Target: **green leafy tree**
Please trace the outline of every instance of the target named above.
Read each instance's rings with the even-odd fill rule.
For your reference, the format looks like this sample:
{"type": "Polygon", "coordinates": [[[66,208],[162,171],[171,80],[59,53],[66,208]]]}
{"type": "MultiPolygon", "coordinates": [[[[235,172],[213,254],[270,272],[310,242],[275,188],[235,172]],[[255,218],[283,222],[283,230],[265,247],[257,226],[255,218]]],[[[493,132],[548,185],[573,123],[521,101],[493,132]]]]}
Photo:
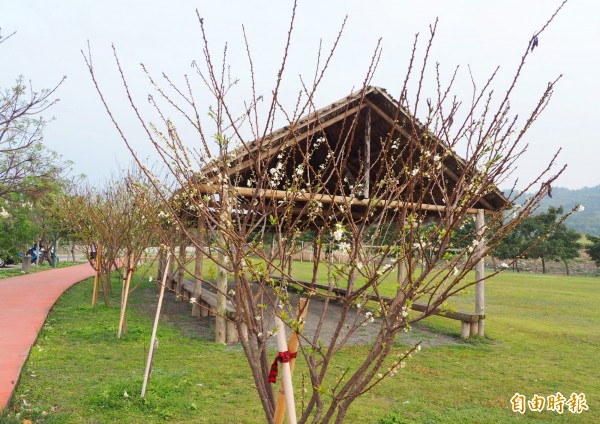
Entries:
{"type": "Polygon", "coordinates": [[[597,266],[600,266],[600,236],[593,236],[588,234],[586,237],[591,244],[585,247],[586,252],[590,257],[595,262],[597,266]]]}
{"type": "Polygon", "coordinates": [[[579,257],[580,245],[578,241],[580,236],[576,231],[568,229],[564,223],[566,216],[562,207],[551,207],[547,210],[534,216],[527,216],[494,250],[494,254],[501,259],[511,259],[516,265],[518,258],[531,258],[540,259],[542,264],[542,272],[546,273],[546,261],[551,260],[562,260],[565,265],[567,276],[570,272],[567,260],[579,257]]]}

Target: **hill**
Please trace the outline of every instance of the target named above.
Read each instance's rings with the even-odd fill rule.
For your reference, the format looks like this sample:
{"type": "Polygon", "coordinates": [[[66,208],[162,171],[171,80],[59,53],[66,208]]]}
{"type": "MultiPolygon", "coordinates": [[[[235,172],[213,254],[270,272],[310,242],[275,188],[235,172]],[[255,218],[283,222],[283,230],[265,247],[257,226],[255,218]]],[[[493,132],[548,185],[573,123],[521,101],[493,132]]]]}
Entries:
{"type": "Polygon", "coordinates": [[[552,189],[552,198],[548,197],[544,198],[541,204],[542,209],[546,209],[550,206],[563,206],[565,210],[569,210],[578,205],[584,205],[584,210],[569,217],[566,222],[567,227],[575,230],[583,234],[600,235],[600,185],[593,187],[586,187],[579,189],[572,189],[556,187],[552,189]]]}

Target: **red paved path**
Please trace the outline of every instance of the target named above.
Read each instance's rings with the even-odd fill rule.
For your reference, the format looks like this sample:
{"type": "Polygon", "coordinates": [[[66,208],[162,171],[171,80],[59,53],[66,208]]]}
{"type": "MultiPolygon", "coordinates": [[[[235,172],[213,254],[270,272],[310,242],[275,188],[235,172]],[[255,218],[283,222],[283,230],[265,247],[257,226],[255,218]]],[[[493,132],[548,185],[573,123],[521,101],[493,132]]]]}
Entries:
{"type": "Polygon", "coordinates": [[[51,308],[64,291],[76,283],[82,280],[94,275],[94,269],[87,263],[80,265],[39,272],[0,280],[0,411],[6,406],[14,390],[23,365],[51,308]]]}

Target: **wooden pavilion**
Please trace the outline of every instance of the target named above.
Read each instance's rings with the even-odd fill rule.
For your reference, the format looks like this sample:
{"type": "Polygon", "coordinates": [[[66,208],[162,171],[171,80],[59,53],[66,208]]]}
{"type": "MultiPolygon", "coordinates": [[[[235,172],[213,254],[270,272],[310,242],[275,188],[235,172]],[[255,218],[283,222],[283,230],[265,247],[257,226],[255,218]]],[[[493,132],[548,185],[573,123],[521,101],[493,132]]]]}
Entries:
{"type": "MultiPolygon", "coordinates": [[[[237,148],[231,154],[227,169],[228,181],[227,194],[222,192],[222,168],[212,164],[201,171],[196,188],[201,195],[227,195],[234,211],[252,212],[256,199],[269,203],[274,210],[283,202],[292,206],[296,217],[307,216],[311,203],[318,202],[334,211],[333,205],[349,206],[353,219],[366,218],[366,208],[386,210],[411,209],[430,216],[449,213],[458,208],[465,208],[467,213],[476,215],[477,231],[483,228],[485,211],[496,212],[505,208],[509,200],[498,190],[491,189],[475,203],[466,205],[451,195],[463,179],[476,172],[441,140],[433,135],[406,111],[383,88],[367,87],[308,115],[291,125],[275,131],[263,138],[237,148]],[[401,200],[386,198],[388,191],[380,189],[381,178],[391,173],[395,175],[400,186],[412,177],[410,172],[418,172],[416,156],[437,158],[443,175],[442,184],[427,186],[423,180],[411,185],[401,200]],[[289,191],[289,183],[298,172],[306,183],[304,189],[289,191]],[[257,185],[258,176],[274,171],[282,174],[281,178],[257,185]],[[309,183],[317,172],[327,175],[317,189],[309,183]],[[286,162],[280,162],[281,152],[285,152],[286,162]],[[335,162],[344,159],[343,165],[335,162]]],[[[476,284],[476,319],[463,320],[462,335],[484,334],[484,288],[483,281],[476,284]]],[[[483,280],[483,257],[476,266],[477,280],[483,280]]],[[[225,294],[219,293],[219,305],[225,305],[225,294]]],[[[200,291],[196,288],[188,290],[196,297],[200,291]]]]}

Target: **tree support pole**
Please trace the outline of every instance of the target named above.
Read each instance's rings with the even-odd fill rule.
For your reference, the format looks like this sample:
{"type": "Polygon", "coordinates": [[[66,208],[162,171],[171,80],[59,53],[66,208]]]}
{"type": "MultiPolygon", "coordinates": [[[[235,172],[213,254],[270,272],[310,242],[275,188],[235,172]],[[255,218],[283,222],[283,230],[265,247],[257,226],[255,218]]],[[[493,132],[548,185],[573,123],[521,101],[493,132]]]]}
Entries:
{"type": "Polygon", "coordinates": [[[127,261],[127,269],[125,278],[124,278],[122,294],[121,311],[118,331],[117,335],[119,339],[123,333],[126,332],[125,322],[126,314],[126,309],[128,300],[129,290],[131,280],[133,272],[133,254],[129,254],[127,261]]]}
{"type": "MultiPolygon", "coordinates": [[[[288,420],[287,419],[288,424],[296,424],[297,422],[291,373],[290,362],[281,362],[282,374],[282,382],[284,389],[285,402],[288,420]]],[[[277,344],[279,352],[284,352],[288,349],[287,344],[284,324],[280,317],[276,316],[275,321],[277,328],[277,344]]]]}
{"type": "Polygon", "coordinates": [[[97,306],[98,302],[99,285],[100,283],[101,259],[102,249],[100,244],[98,242],[98,245],[96,253],[95,274],[93,290],[92,302],[92,306],[97,306]]]}
{"type": "MultiPolygon", "coordinates": [[[[161,283],[160,292],[154,321],[153,325],[150,345],[148,355],[144,376],[143,384],[141,392],[142,399],[145,395],[145,394],[149,377],[154,355],[156,337],[156,333],[163,301],[166,282],[167,274],[163,272],[163,277],[161,283]]],[[[167,266],[171,259],[170,252],[167,252],[166,259],[167,266]]]]}
{"type": "MultiPolygon", "coordinates": [[[[297,352],[299,344],[298,334],[301,333],[308,308],[308,298],[300,298],[298,305],[298,327],[297,331],[293,331],[289,341],[288,350],[291,354],[297,352]]],[[[277,398],[274,416],[274,420],[276,424],[282,424],[286,408],[285,390],[283,381],[280,386],[278,398],[277,398]]],[[[291,358],[289,363],[290,369],[290,374],[293,374],[295,363],[295,358],[291,358]]]]}

